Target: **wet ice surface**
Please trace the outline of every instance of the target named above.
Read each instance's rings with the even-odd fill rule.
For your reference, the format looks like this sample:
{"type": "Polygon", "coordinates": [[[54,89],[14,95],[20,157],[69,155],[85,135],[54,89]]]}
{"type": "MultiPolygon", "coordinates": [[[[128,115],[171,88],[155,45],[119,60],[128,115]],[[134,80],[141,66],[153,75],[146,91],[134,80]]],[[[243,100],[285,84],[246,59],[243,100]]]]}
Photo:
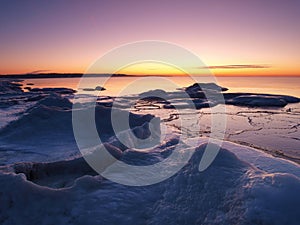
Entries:
{"type": "MultiPolygon", "coordinates": [[[[288,160],[297,161],[299,148],[298,132],[300,107],[298,103],[289,104],[297,99],[284,96],[258,95],[249,100],[250,94],[226,97],[234,105],[226,105],[227,126],[225,139],[262,149],[266,152],[225,141],[222,148],[213,162],[207,170],[199,173],[199,163],[203,156],[210,131],[211,111],[209,105],[216,107],[219,103],[215,98],[210,100],[205,99],[201,90],[195,85],[190,93],[197,108],[196,115],[180,92],[167,93],[162,91],[155,91],[151,94],[165,95],[168,101],[146,95],[122,97],[118,100],[103,96],[98,99],[96,114],[102,116],[96,122],[99,126],[99,133],[104,130],[103,138],[106,148],[116,158],[131,165],[149,165],[165,160],[175,148],[182,132],[188,134],[190,142],[195,141],[197,147],[191,159],[178,173],[158,184],[140,187],[131,187],[112,182],[95,173],[80,155],[74,139],[71,121],[72,105],[72,89],[47,89],[24,93],[15,85],[5,83],[0,89],[1,117],[0,142],[0,224],[7,224],[232,224],[298,224],[300,219],[300,196],[300,172],[299,165],[288,160]],[[144,125],[156,116],[166,125],[166,136],[161,144],[147,151],[138,151],[122,145],[115,137],[109,121],[110,107],[113,101],[121,114],[128,109],[133,113],[131,129],[142,138],[146,138],[149,133],[149,127],[144,125]],[[180,130],[182,116],[187,130],[180,130]],[[268,104],[274,107],[261,107],[262,102],[268,104]],[[180,114],[173,106],[181,109],[180,114]],[[139,97],[145,98],[136,102],[139,97]],[[267,153],[279,156],[274,157],[267,153]]],[[[90,95],[82,95],[81,110],[89,106],[90,95]]],[[[218,86],[208,85],[209,92],[214,96],[220,92],[218,86]]],[[[91,147],[87,155],[94,159],[95,150],[91,147]]],[[[99,161],[109,169],[113,162],[99,161]]],[[[181,153],[192,150],[183,148],[181,153]]],[[[156,174],[148,174],[150,178],[156,174]]]]}
{"type": "Polygon", "coordinates": [[[193,137],[209,137],[211,133],[211,129],[212,113],[219,114],[223,114],[227,119],[224,139],[230,141],[257,148],[279,157],[287,158],[299,163],[300,161],[300,149],[299,126],[300,106],[299,99],[295,97],[265,94],[237,93],[224,93],[224,99],[219,99],[219,94],[221,90],[226,91],[226,88],[215,86],[209,87],[219,91],[215,92],[208,92],[208,95],[212,96],[211,99],[205,98],[205,94],[195,84],[188,89],[189,97],[192,96],[192,103],[198,110],[192,110],[191,104],[186,99],[187,96],[179,93],[181,92],[166,92],[162,90],[155,90],[146,92],[135,97],[118,97],[114,102],[114,98],[100,98],[99,103],[105,105],[128,109],[137,113],[149,113],[159,117],[165,124],[171,132],[181,132],[177,128],[181,127],[182,117],[184,117],[187,124],[185,127],[187,133],[193,137]],[[216,107],[220,101],[226,104],[226,111],[222,110],[218,111],[216,107]],[[154,97],[150,96],[161,96],[164,100],[154,97]],[[216,95],[217,100],[213,98],[216,95]]]}
{"type": "MultiPolygon", "coordinates": [[[[283,108],[253,108],[230,106],[226,106],[226,113],[220,112],[226,115],[227,121],[225,135],[225,140],[231,141],[245,145],[254,147],[268,152],[273,155],[280,157],[288,158],[299,163],[300,161],[300,133],[299,129],[300,103],[291,104],[283,108]]],[[[188,131],[191,136],[209,137],[211,132],[211,111],[209,108],[205,108],[198,111],[197,120],[194,115],[191,117],[188,131]]],[[[155,110],[140,110],[141,113],[152,113],[162,118],[170,128],[175,128],[180,126],[180,115],[174,110],[159,109],[161,110],[153,109],[155,110]]]]}

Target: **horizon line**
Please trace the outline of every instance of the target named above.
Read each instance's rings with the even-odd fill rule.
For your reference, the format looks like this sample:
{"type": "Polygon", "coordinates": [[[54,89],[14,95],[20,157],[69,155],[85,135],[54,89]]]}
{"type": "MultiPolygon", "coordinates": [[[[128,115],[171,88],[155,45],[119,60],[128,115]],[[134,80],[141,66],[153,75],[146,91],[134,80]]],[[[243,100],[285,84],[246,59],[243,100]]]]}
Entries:
{"type": "MultiPolygon", "coordinates": [[[[70,72],[63,73],[57,72],[52,72],[50,73],[26,73],[22,74],[22,73],[18,74],[14,73],[10,74],[0,74],[0,78],[22,78],[33,79],[35,78],[39,79],[46,78],[74,78],[83,76],[84,74],[91,77],[103,76],[107,76],[124,77],[128,76],[133,77],[135,76],[140,77],[149,76],[180,77],[185,77],[190,75],[186,74],[122,74],[100,73],[89,73],[89,74],[74,72],[76,73],[70,72]]],[[[300,77],[300,74],[287,74],[285,75],[277,74],[227,74],[194,74],[190,76],[204,77],[214,76],[217,77],[300,77]]]]}

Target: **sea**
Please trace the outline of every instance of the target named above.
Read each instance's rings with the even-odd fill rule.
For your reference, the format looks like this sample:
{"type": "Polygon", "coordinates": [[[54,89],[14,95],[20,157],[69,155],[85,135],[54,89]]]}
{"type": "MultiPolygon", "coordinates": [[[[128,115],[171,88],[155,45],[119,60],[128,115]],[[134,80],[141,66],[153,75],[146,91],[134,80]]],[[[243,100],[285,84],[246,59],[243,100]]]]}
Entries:
{"type": "MultiPolygon", "coordinates": [[[[128,94],[137,94],[148,90],[160,88],[166,91],[174,91],[174,87],[181,88],[197,82],[201,83],[214,82],[221,86],[229,88],[228,92],[264,93],[270,94],[291,95],[296,97],[300,97],[300,77],[288,77],[284,76],[260,77],[241,76],[239,77],[235,76],[229,77],[201,77],[193,76],[195,77],[181,76],[168,76],[160,77],[150,76],[146,77],[136,76],[132,76],[128,77],[98,77],[96,78],[92,77],[84,78],[88,87],[93,88],[101,84],[107,89],[100,94],[106,95],[117,96],[125,93],[128,94]]],[[[65,87],[77,90],[79,83],[82,78],[56,78],[54,79],[48,78],[46,79],[26,79],[23,81],[24,87],[29,83],[33,83],[35,87],[65,87]]]]}

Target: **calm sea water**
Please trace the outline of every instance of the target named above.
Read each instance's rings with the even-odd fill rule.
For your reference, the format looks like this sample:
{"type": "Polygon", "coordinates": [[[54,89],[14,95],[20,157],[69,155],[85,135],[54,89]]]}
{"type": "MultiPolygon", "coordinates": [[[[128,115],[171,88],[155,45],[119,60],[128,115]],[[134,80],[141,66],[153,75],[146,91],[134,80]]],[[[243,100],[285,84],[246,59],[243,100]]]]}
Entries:
{"type": "MultiPolygon", "coordinates": [[[[218,78],[200,77],[193,78],[187,77],[177,77],[113,77],[109,79],[105,77],[95,78],[85,78],[84,83],[84,88],[94,88],[97,86],[103,86],[107,89],[100,94],[103,95],[110,95],[114,96],[132,94],[137,94],[148,90],[157,89],[162,89],[168,91],[173,91],[177,88],[188,86],[196,82],[215,82],[221,86],[229,88],[229,92],[244,92],[259,93],[282,94],[300,97],[300,77],[216,77],[218,78]]],[[[24,87],[26,87],[28,83],[33,83],[35,87],[66,87],[78,90],[78,85],[80,81],[80,78],[56,78],[54,79],[50,78],[48,79],[27,79],[23,81],[24,87]]]]}

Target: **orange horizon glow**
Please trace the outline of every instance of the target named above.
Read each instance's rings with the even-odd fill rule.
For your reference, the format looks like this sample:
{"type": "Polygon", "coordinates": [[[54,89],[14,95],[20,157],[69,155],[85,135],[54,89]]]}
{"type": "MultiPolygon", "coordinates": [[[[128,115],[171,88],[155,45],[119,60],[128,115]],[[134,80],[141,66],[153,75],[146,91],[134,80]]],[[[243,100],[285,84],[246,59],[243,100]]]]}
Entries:
{"type": "MultiPolygon", "coordinates": [[[[300,76],[300,70],[284,69],[280,69],[266,68],[264,69],[209,69],[211,74],[215,76],[296,76],[300,76]]],[[[187,74],[179,70],[173,69],[160,69],[162,68],[153,69],[138,67],[140,68],[123,69],[115,72],[121,74],[143,76],[184,76],[187,74]]],[[[65,69],[45,70],[8,70],[0,72],[0,78],[2,74],[3,75],[29,74],[39,74],[37,73],[45,74],[49,73],[68,74],[86,73],[86,70],[80,68],[76,69],[69,69],[65,69]]],[[[197,73],[197,69],[192,75],[199,76],[208,76],[205,74],[197,73]]],[[[111,73],[104,70],[94,74],[107,74],[111,73]]]]}
{"type": "MultiPolygon", "coordinates": [[[[211,60],[207,60],[207,67],[210,71],[210,72],[216,76],[300,76],[300,56],[299,58],[299,62],[296,62],[295,59],[290,61],[286,60],[282,60],[282,62],[277,62],[268,64],[264,63],[248,63],[246,62],[223,60],[227,63],[222,63],[222,60],[218,58],[214,58],[211,60]],[[232,66],[236,66],[235,68],[231,68],[232,66]]],[[[40,66],[33,66],[32,59],[28,58],[20,61],[16,58],[16,62],[10,61],[0,67],[0,75],[38,73],[84,73],[89,67],[99,56],[95,51],[94,54],[90,54],[89,56],[81,57],[72,60],[72,65],[68,59],[56,59],[60,57],[50,60],[48,58],[39,62],[37,61],[40,66]]],[[[122,70],[119,73],[131,75],[165,75],[169,76],[174,75],[185,75],[182,72],[175,70],[163,68],[157,65],[150,68],[146,66],[141,66],[134,68],[122,70]]],[[[203,69],[193,65],[193,75],[201,75],[203,69]]],[[[109,73],[109,65],[108,69],[102,68],[104,69],[95,73],[109,73]]]]}
{"type": "MultiPolygon", "coordinates": [[[[280,65],[276,66],[267,64],[235,63],[236,64],[230,63],[232,64],[209,64],[207,67],[203,68],[195,66],[188,66],[189,70],[193,72],[192,76],[193,75],[205,76],[207,71],[216,76],[300,76],[300,69],[298,68],[296,63],[292,65],[280,65]]],[[[115,72],[115,73],[131,75],[143,75],[176,76],[181,76],[186,74],[182,71],[160,63],[153,63],[145,62],[132,65],[115,72]]],[[[0,68],[0,75],[39,73],[86,73],[87,69],[91,63],[86,63],[86,65],[81,64],[77,61],[76,65],[71,66],[63,65],[64,63],[62,61],[60,67],[52,67],[55,69],[45,69],[36,67],[31,68],[29,64],[26,68],[18,69],[4,68],[0,68]]],[[[100,74],[111,73],[109,67],[100,71],[96,71],[95,74],[100,74]]],[[[84,62],[88,61],[93,62],[95,61],[90,59],[86,60],[81,59],[84,62]]],[[[11,65],[7,64],[6,66],[8,67],[11,65]]]]}

